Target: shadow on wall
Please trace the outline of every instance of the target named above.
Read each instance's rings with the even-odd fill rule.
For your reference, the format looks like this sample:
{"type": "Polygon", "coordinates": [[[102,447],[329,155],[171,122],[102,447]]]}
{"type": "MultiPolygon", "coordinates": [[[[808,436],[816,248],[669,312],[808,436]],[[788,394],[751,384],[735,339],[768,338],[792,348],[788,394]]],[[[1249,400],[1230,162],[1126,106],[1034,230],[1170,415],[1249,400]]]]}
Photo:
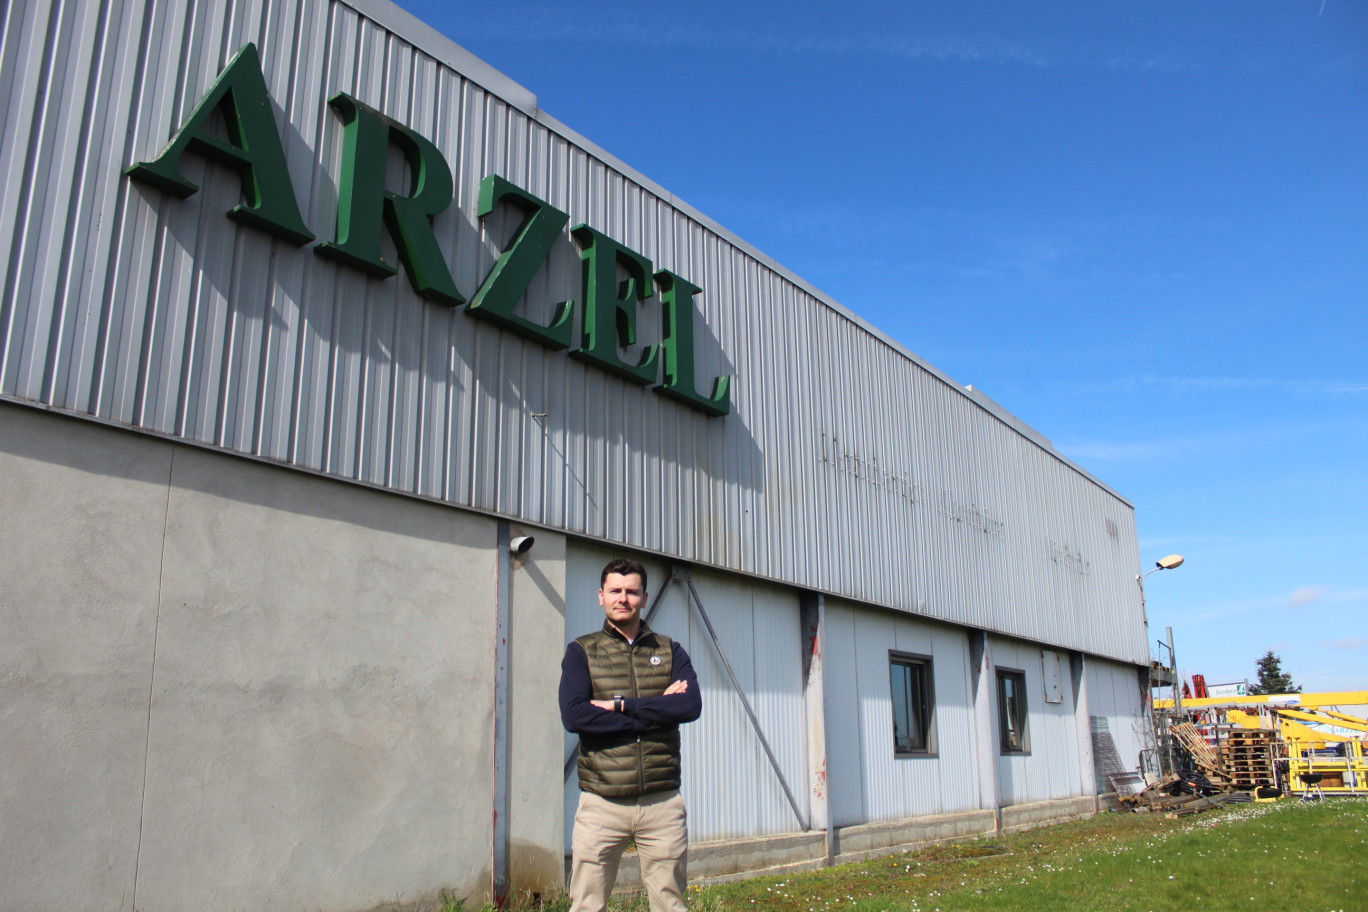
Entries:
{"type": "MultiPolygon", "coordinates": [[[[468,316],[468,309],[420,298],[402,269],[386,279],[315,253],[336,236],[342,123],[320,98],[323,143],[318,151],[271,99],[303,211],[316,240],[300,247],[224,217],[242,198],[238,174],[188,153],[180,160],[184,177],[201,188],[184,200],[132,180],[128,190],[156,214],[159,227],[185,255],[160,261],[161,272],[132,306],[157,323],[141,334],[150,348],[121,363],[150,365],[126,420],[163,433],[479,509],[622,541],[622,491],[674,490],[687,475],[757,490],[764,488],[763,459],[745,422],[712,418],[576,358],[468,316]]],[[[520,211],[502,203],[481,222],[473,192],[483,174],[456,175],[456,200],[431,219],[434,237],[461,294],[471,298],[520,222],[520,211]]],[[[530,283],[517,313],[535,325],[550,324],[561,301],[574,303],[572,340],[580,340],[584,311],[579,250],[562,230],[530,283]]],[[[659,288],[637,303],[636,341],[618,350],[624,365],[633,365],[662,332],[659,288]]],[[[695,317],[699,387],[710,387],[714,376],[734,374],[713,326],[695,317]]],[[[489,145],[483,129],[456,122],[432,141],[452,159],[460,145],[489,145]]],[[[393,143],[387,153],[386,187],[407,188],[409,166],[393,143]]],[[[682,228],[678,251],[657,249],[650,255],[673,268],[688,253],[682,228]]],[[[659,498],[645,497],[643,529],[658,529],[659,498]]],[[[698,523],[701,543],[685,542],[680,554],[710,546],[706,537],[726,533],[698,523]]],[[[399,263],[394,241],[380,231],[380,261],[399,263]]],[[[129,248],[115,251],[125,269],[136,269],[145,252],[129,248]]],[[[729,292],[704,288],[696,306],[729,292]]],[[[574,211],[586,202],[553,200],[574,211]]],[[[462,155],[475,168],[484,156],[462,155]]],[[[326,92],[356,90],[351,86],[328,86],[326,92]]],[[[585,217],[572,210],[571,226],[585,217]]]]}
{"type": "MultiPolygon", "coordinates": [[[[456,542],[442,520],[449,515],[440,504],[426,504],[427,509],[415,509],[417,501],[395,501],[392,494],[374,489],[354,500],[311,497],[298,469],[258,459],[251,461],[263,471],[252,474],[253,484],[231,484],[220,473],[176,471],[176,452],[206,453],[199,447],[106,422],[94,423],[83,415],[0,400],[0,452],[47,464],[64,466],[78,471],[192,491],[242,503],[340,523],[379,532],[471,546],[488,546],[484,538],[456,542]],[[128,446],[110,447],[108,434],[119,434],[128,446]],[[61,422],[46,433],[32,433],[49,422],[61,422]]],[[[319,481],[336,481],[314,473],[306,473],[319,481]]]]}

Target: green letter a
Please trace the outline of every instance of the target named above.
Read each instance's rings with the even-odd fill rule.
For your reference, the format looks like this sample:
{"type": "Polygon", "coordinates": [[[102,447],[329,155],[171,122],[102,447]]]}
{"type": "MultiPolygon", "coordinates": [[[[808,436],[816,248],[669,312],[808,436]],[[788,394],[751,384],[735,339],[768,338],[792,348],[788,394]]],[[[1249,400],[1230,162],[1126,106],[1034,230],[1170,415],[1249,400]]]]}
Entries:
{"type": "Polygon", "coordinates": [[[248,43],[239,51],[204,96],[161,154],[154,161],[137,163],[125,171],[131,177],[185,199],[200,188],[180,175],[179,159],[188,150],[238,170],[245,202],[228,211],[229,218],[258,228],[299,246],[314,239],[300,216],[255,44],[248,43]],[[221,140],[204,130],[214,111],[220,111],[227,126],[228,141],[221,140]]]}

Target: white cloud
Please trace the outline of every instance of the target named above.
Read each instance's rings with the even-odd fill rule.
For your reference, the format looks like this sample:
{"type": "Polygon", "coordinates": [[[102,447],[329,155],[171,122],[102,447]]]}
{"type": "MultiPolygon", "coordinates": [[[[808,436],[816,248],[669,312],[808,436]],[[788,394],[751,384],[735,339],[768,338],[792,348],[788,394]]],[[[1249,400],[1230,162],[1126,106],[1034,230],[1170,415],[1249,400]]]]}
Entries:
{"type": "Polygon", "coordinates": [[[1288,607],[1299,607],[1308,605],[1320,599],[1329,588],[1323,585],[1308,585],[1297,588],[1288,598],[1288,607]]]}
{"type": "Polygon", "coordinates": [[[1350,637],[1334,641],[1326,640],[1319,641],[1317,645],[1321,648],[1327,648],[1345,650],[1353,650],[1368,647],[1368,638],[1356,637],[1350,637]]]}
{"type": "Polygon", "coordinates": [[[519,9],[506,7],[498,13],[461,17],[460,34],[481,34],[495,37],[657,47],[665,46],[818,56],[878,56],[897,60],[947,62],[1047,68],[1063,66],[1116,71],[1175,73],[1201,68],[1202,61],[1144,47],[1083,46],[1030,39],[1023,40],[990,32],[883,34],[864,32],[842,34],[832,31],[730,28],[696,24],[641,12],[607,21],[588,21],[563,5],[531,4],[519,9]]]}
{"type": "Polygon", "coordinates": [[[1067,458],[1077,461],[1089,460],[1130,459],[1150,459],[1161,455],[1165,452],[1168,445],[1160,442],[1138,442],[1126,444],[1090,443],[1076,444],[1059,444],[1056,449],[1067,458]]]}
{"type": "Polygon", "coordinates": [[[1075,385],[1075,389],[1096,392],[1108,392],[1116,390],[1128,390],[1144,387],[1161,387],[1170,389],[1209,392],[1260,390],[1317,395],[1351,395],[1368,393],[1368,382],[1342,379],[1322,380],[1255,377],[1163,377],[1151,375],[1140,375],[1116,378],[1089,384],[1075,385]]]}

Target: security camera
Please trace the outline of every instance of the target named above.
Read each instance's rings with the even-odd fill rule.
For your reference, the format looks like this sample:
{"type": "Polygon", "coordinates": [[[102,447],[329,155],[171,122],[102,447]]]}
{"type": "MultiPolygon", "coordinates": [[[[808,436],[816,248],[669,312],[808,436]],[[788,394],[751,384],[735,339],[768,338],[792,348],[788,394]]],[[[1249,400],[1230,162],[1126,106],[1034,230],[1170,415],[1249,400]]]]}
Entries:
{"type": "Polygon", "coordinates": [[[535,540],[533,536],[519,536],[511,539],[509,546],[510,554],[517,556],[525,554],[531,550],[534,544],[535,540]]]}

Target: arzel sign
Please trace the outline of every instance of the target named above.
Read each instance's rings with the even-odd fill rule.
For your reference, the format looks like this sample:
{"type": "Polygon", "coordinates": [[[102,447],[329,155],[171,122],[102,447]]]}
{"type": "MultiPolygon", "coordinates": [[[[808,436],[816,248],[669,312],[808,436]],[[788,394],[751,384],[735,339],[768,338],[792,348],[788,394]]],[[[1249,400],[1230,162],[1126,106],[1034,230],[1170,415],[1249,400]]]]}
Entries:
{"type": "MultiPolygon", "coordinates": [[[[382,259],[382,227],[388,231],[415,293],[450,307],[466,303],[435,239],[430,218],[444,211],[454,199],[452,173],[442,154],[428,139],[342,92],[328,101],[345,125],[335,240],[317,245],[315,252],[382,279],[398,271],[382,259]],[[411,193],[404,197],[385,189],[386,159],[391,144],[403,153],[411,175],[411,193]]],[[[581,341],[571,355],[640,385],[656,384],[655,391],[715,417],[729,413],[730,376],[715,377],[710,397],[698,394],[694,374],[693,298],[702,289],[666,270],[652,272],[651,261],[585,224],[572,229],[583,263],[581,341]],[[659,288],[662,312],[659,343],[645,347],[637,365],[622,361],[618,349],[636,342],[636,308],[659,288]],[[618,266],[628,277],[619,282],[618,266]]],[[[157,158],[128,167],[127,175],[184,199],[199,190],[179,170],[180,159],[187,150],[237,170],[245,202],[228,211],[228,217],[302,247],[315,239],[300,216],[256,47],[249,43],[236,54],[157,158]],[[216,110],[227,125],[227,142],[206,130],[216,110]]],[[[568,215],[497,175],[481,180],[477,215],[486,217],[502,204],[522,210],[523,220],[469,302],[466,312],[559,351],[571,347],[574,301],[562,302],[548,326],[527,319],[513,311],[568,222],[568,215]]]]}

